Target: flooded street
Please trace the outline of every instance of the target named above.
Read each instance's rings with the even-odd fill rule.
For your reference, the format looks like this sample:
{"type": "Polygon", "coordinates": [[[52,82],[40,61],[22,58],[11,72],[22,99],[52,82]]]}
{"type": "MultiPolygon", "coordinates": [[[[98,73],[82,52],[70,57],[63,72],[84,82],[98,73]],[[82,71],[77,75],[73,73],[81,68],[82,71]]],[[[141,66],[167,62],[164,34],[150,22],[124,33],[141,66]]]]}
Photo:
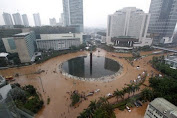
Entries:
{"type": "MultiPolygon", "coordinates": [[[[4,70],[0,70],[0,75],[7,76],[15,76],[17,73],[21,76],[14,78],[17,80],[13,83],[19,83],[22,85],[26,85],[30,84],[35,86],[43,99],[46,106],[34,117],[39,118],[76,118],[83,109],[87,108],[91,100],[99,99],[99,97],[104,96],[109,93],[111,93],[118,88],[119,90],[125,86],[125,84],[129,84],[131,80],[135,80],[139,74],[146,70],[150,74],[151,70],[157,73],[151,66],[148,62],[152,59],[153,56],[149,56],[134,62],[134,67],[129,64],[126,60],[111,56],[114,53],[108,53],[102,50],[99,54],[97,51],[93,54],[96,56],[104,56],[108,58],[113,59],[117,61],[123,65],[123,72],[118,76],[117,76],[115,80],[108,82],[94,81],[96,82],[86,82],[72,79],[62,75],[59,70],[58,67],[61,63],[73,58],[83,55],[87,55],[89,52],[81,52],[70,54],[63,55],[49,60],[41,64],[18,68],[13,68],[4,70]],[[100,92],[89,97],[87,101],[83,101],[77,108],[70,107],[71,102],[70,97],[67,93],[76,90],[87,93],[100,88],[100,92]],[[46,71],[39,74],[33,74],[40,69],[46,71]],[[48,96],[50,99],[50,103],[51,104],[47,105],[47,100],[48,96]],[[136,66],[140,66],[140,70],[137,70],[136,66]]],[[[115,111],[117,118],[143,118],[146,108],[147,104],[144,104],[143,107],[138,108],[134,108],[130,114],[126,110],[122,111],[115,111]]],[[[129,54],[125,54],[117,53],[113,55],[124,57],[129,57],[133,55],[129,54]]],[[[148,78],[145,82],[148,86],[148,78]]],[[[149,52],[149,54],[151,53],[153,52],[149,52]]]]}

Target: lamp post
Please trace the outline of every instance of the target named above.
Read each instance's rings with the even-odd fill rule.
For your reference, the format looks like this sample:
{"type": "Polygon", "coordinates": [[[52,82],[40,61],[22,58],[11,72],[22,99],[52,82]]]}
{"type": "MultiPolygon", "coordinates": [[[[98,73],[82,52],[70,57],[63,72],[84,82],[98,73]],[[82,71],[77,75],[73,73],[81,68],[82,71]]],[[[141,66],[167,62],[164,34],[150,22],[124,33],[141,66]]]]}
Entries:
{"type": "Polygon", "coordinates": [[[90,56],[90,75],[92,75],[92,46],[91,44],[90,56]]]}
{"type": "Polygon", "coordinates": [[[44,93],[44,90],[42,82],[41,77],[39,77],[41,84],[43,91],[44,93]]]}

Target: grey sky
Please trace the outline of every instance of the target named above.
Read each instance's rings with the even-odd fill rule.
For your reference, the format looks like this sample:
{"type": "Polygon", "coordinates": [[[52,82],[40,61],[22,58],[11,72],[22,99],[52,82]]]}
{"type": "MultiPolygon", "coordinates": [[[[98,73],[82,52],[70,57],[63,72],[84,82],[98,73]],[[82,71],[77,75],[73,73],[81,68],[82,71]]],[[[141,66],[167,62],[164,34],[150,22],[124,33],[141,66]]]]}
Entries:
{"type": "MultiPolygon", "coordinates": [[[[33,27],[34,23],[32,14],[35,13],[40,13],[41,21],[43,25],[48,25],[49,23],[49,18],[51,18],[55,17],[57,21],[58,22],[61,14],[63,10],[62,9],[62,0],[0,0],[0,25],[3,25],[4,23],[2,16],[3,11],[4,12],[13,13],[19,12],[21,15],[25,13],[28,15],[29,22],[33,27]]],[[[112,14],[117,10],[121,9],[124,7],[135,7],[139,8],[143,10],[147,13],[149,11],[150,1],[152,0],[83,0],[84,4],[84,25],[88,27],[103,27],[105,28],[107,24],[107,18],[108,14],[112,14]]]]}

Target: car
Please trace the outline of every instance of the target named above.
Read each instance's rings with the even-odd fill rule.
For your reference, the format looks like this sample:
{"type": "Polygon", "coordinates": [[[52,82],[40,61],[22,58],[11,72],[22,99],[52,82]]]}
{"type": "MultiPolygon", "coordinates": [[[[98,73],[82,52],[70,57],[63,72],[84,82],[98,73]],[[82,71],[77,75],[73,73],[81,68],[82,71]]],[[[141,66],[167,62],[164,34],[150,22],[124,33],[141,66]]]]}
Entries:
{"type": "Polygon", "coordinates": [[[112,97],[113,96],[110,92],[109,94],[108,92],[107,97],[112,97]]]}
{"type": "Polygon", "coordinates": [[[91,93],[91,92],[87,94],[86,97],[91,96],[93,96],[94,93],[91,93]]]}
{"type": "Polygon", "coordinates": [[[128,111],[129,112],[131,112],[131,110],[127,105],[126,108],[128,111]]]}
{"type": "Polygon", "coordinates": [[[142,106],[142,102],[138,100],[139,101],[136,101],[139,106],[142,106]]]}
{"type": "Polygon", "coordinates": [[[100,92],[100,89],[96,89],[98,90],[95,90],[95,94],[96,93],[100,92]]]}
{"type": "Polygon", "coordinates": [[[139,107],[139,105],[135,100],[134,105],[137,107],[139,107]]]}

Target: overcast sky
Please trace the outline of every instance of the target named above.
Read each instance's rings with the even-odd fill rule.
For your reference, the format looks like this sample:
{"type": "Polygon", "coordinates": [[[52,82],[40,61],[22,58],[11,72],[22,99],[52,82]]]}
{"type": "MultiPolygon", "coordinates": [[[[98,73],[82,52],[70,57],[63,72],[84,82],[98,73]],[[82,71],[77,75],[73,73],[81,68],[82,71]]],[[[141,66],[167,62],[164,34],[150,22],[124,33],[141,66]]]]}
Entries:
{"type": "MultiPolygon", "coordinates": [[[[43,25],[49,25],[49,18],[56,18],[57,22],[59,22],[60,15],[63,11],[62,4],[62,0],[0,0],[0,25],[4,25],[4,20],[3,22],[2,14],[3,12],[14,13],[18,12],[22,15],[23,14],[27,14],[29,21],[30,25],[33,26],[34,26],[33,15],[31,14],[40,12],[41,21],[43,25]]],[[[139,8],[143,10],[147,13],[149,11],[150,1],[152,0],[83,0],[84,4],[84,25],[87,27],[101,27],[106,28],[107,22],[107,18],[108,14],[112,14],[117,10],[121,9],[124,7],[135,7],[139,8]]]]}

